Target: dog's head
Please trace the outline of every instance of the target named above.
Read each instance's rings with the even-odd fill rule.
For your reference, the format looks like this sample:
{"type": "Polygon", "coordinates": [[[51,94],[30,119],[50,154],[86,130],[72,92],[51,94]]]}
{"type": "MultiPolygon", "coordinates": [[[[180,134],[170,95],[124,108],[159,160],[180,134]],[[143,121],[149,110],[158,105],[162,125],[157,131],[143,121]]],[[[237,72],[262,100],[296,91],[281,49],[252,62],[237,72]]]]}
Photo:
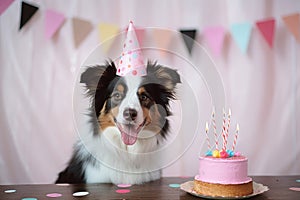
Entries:
{"type": "MultiPolygon", "coordinates": [[[[99,66],[89,67],[81,76],[81,83],[85,84],[88,90],[88,94],[92,99],[92,111],[95,115],[98,121],[100,132],[104,132],[106,128],[114,126],[119,129],[121,139],[125,145],[133,145],[140,136],[142,132],[150,132],[156,134],[161,134],[164,138],[169,128],[167,117],[170,115],[169,106],[169,101],[175,98],[174,91],[177,83],[180,83],[180,78],[177,71],[157,64],[148,62],[147,67],[147,76],[139,77],[129,76],[121,77],[116,75],[116,68],[113,62],[99,66]]],[[[95,133],[98,134],[99,130],[95,133]]]]}

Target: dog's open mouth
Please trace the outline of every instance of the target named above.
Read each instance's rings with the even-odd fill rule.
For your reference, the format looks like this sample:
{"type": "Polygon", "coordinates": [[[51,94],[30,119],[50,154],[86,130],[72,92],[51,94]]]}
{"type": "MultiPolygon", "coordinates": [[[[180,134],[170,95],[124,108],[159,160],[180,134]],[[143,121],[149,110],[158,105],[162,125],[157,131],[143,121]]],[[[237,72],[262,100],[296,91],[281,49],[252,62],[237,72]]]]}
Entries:
{"type": "Polygon", "coordinates": [[[121,133],[121,137],[124,144],[128,145],[132,145],[136,142],[138,135],[138,133],[142,130],[145,125],[146,121],[146,118],[141,124],[137,126],[129,123],[128,124],[124,124],[120,123],[115,120],[115,122],[117,126],[121,133]]]}

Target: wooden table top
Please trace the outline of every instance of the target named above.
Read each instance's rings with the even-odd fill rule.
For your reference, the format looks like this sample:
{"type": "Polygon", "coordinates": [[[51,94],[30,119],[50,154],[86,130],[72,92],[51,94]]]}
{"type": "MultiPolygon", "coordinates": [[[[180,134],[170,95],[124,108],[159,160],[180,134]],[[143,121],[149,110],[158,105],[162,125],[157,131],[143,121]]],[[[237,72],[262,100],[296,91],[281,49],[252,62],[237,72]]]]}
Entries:
{"type": "MultiPolygon", "coordinates": [[[[126,188],[122,188],[111,184],[87,184],[61,185],[50,184],[34,185],[0,185],[0,200],[20,200],[24,199],[31,200],[38,199],[36,200],[48,199],[78,199],[82,200],[103,199],[117,200],[148,199],[175,199],[185,200],[202,199],[201,198],[193,196],[183,191],[175,186],[194,179],[191,177],[164,177],[159,180],[141,185],[134,185],[126,188]],[[89,191],[88,195],[80,197],[74,197],[73,193],[80,191],[89,191]],[[55,193],[63,195],[55,198],[47,197],[47,194],[52,194],[55,193]],[[121,190],[129,193],[118,193],[115,191],[121,190]],[[6,193],[12,190],[11,193],[6,193]]],[[[254,181],[269,187],[269,191],[251,198],[256,200],[275,199],[282,200],[286,199],[291,200],[300,200],[300,191],[294,191],[289,188],[300,188],[300,176],[256,176],[252,177],[254,181]]]]}

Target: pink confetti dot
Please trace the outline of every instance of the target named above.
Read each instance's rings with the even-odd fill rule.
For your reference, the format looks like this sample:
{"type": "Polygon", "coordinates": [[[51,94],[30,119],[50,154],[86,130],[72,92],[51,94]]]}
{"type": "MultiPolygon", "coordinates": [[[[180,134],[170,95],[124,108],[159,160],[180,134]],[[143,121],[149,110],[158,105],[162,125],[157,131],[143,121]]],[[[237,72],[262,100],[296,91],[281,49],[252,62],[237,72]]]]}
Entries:
{"type": "Polygon", "coordinates": [[[292,188],[288,188],[293,191],[297,191],[300,192],[300,188],[298,187],[290,187],[292,188]]]}
{"type": "Polygon", "coordinates": [[[50,193],[45,196],[53,198],[60,197],[63,195],[59,193],[50,193]]]}
{"type": "Polygon", "coordinates": [[[187,178],[191,178],[188,176],[180,176],[180,178],[184,179],[187,178]]]}
{"type": "Polygon", "coordinates": [[[134,76],[137,75],[137,71],[135,70],[133,70],[132,73],[134,76]]]}
{"type": "Polygon", "coordinates": [[[118,184],[117,186],[121,188],[125,188],[133,186],[130,184],[118,184]]]}
{"type": "Polygon", "coordinates": [[[115,193],[124,194],[128,193],[131,191],[128,189],[119,189],[115,191],[117,192],[115,193]]]}
{"type": "Polygon", "coordinates": [[[132,40],[129,40],[130,43],[132,43],[132,40]]]}

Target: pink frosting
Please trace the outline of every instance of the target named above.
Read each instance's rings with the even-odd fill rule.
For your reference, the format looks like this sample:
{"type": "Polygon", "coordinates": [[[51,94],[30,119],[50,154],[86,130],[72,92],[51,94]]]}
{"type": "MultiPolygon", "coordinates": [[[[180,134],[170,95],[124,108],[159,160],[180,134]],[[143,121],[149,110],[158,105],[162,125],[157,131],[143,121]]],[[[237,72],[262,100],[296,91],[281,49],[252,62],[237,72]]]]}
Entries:
{"type": "Polygon", "coordinates": [[[204,157],[200,157],[199,160],[199,173],[195,178],[196,180],[200,180],[200,181],[212,183],[229,184],[240,184],[249,182],[252,180],[248,175],[248,160],[246,157],[242,156],[237,156],[239,157],[224,158],[204,157]]]}

